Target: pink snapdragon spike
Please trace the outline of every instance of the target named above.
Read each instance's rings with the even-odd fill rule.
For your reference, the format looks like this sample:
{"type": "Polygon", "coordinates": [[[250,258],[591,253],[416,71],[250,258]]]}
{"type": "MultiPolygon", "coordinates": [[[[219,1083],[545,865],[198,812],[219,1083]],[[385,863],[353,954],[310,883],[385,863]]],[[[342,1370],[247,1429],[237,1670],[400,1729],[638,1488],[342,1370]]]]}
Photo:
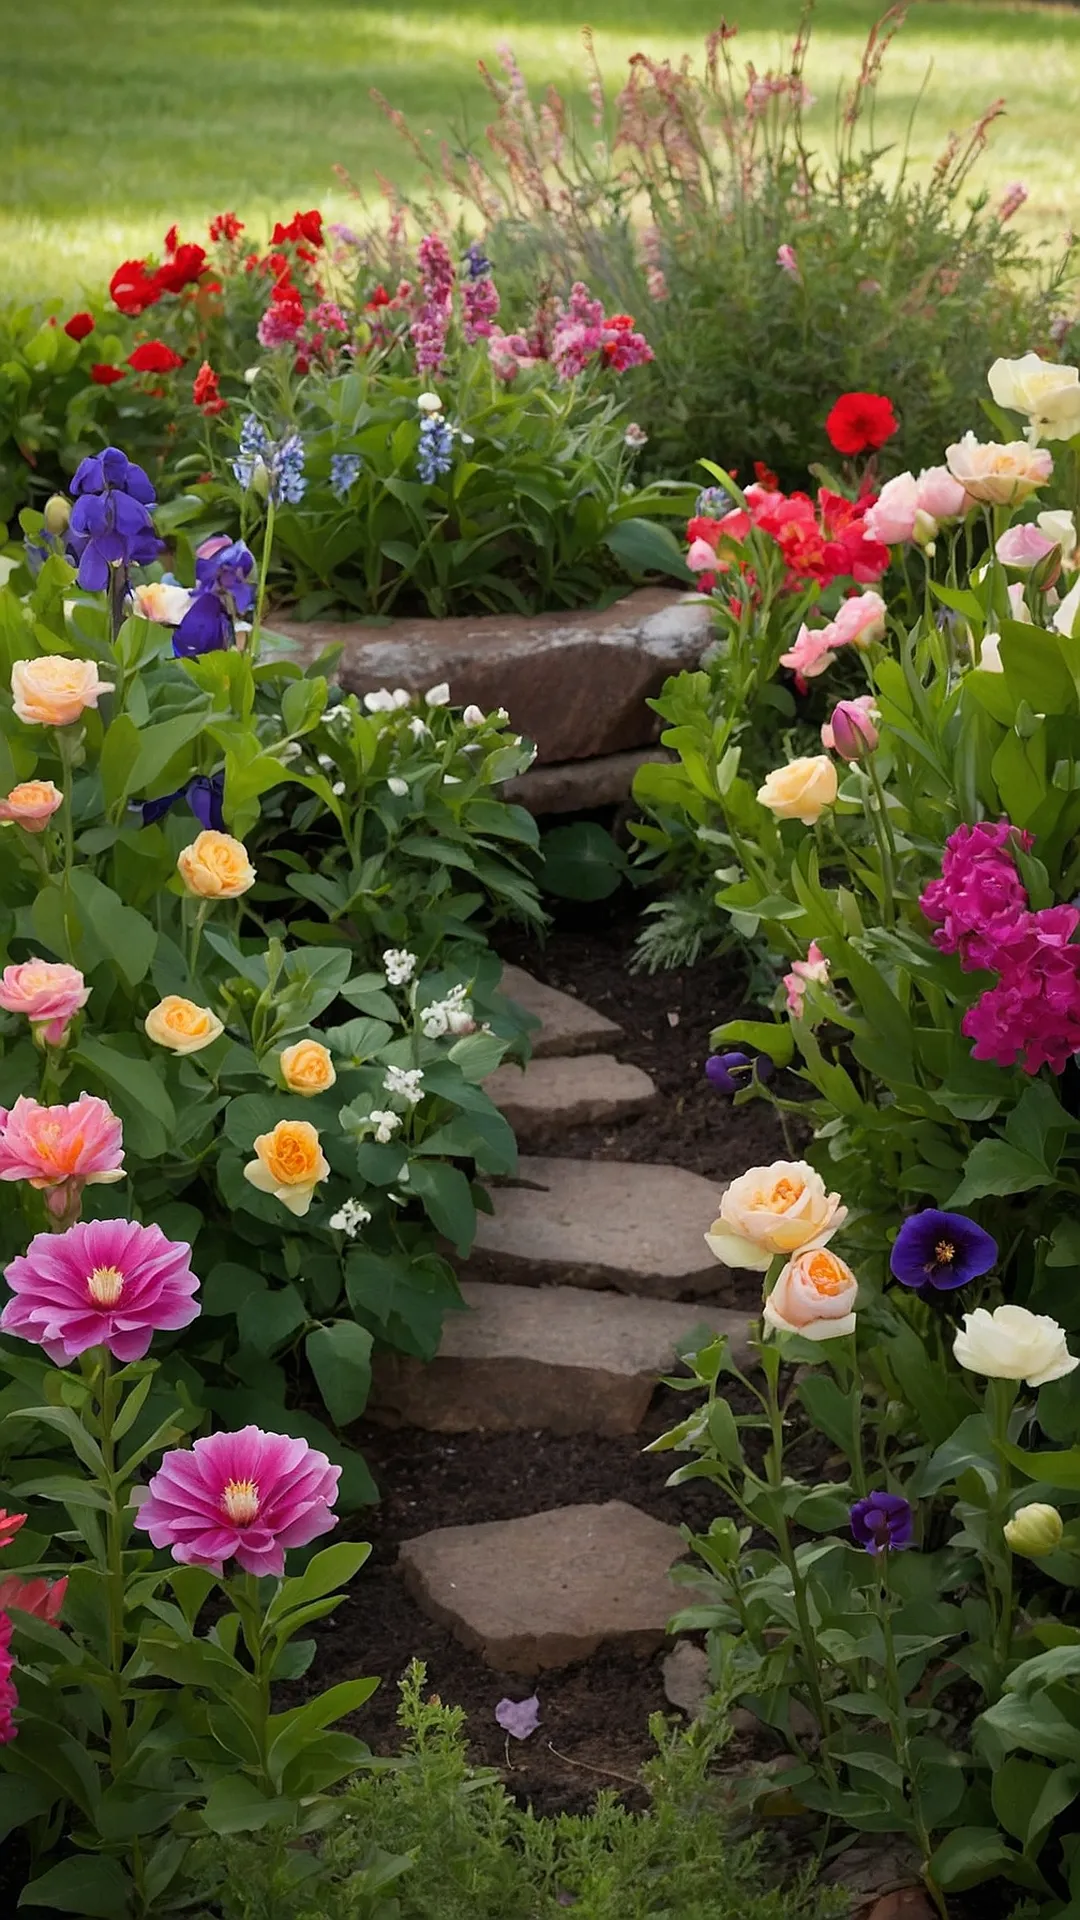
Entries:
{"type": "Polygon", "coordinates": [[[0,1745],[8,1744],[16,1738],[17,1730],[12,1716],[18,1704],[18,1698],[12,1675],[15,1662],[10,1650],[12,1623],[8,1615],[0,1611],[0,1745]]]}
{"type": "Polygon", "coordinates": [[[32,1616],[47,1625],[57,1625],[66,1593],[68,1582],[67,1575],[51,1583],[42,1577],[24,1581],[14,1574],[0,1579],[0,1610],[16,1609],[32,1616]]]}
{"type": "Polygon", "coordinates": [[[811,940],[805,960],[796,960],[782,982],[786,993],[786,1009],[793,1017],[802,1019],[806,989],[810,983],[827,984],[831,965],[816,942],[811,940]]]}
{"type": "Polygon", "coordinates": [[[776,263],[778,267],[796,281],[801,283],[802,277],[794,247],[789,243],[782,243],[777,250],[776,263]]]}
{"type": "Polygon", "coordinates": [[[938,927],[933,936],[934,943],[944,954],[958,953],[963,969],[995,968],[1005,932],[1027,908],[1027,893],[1013,858],[1014,850],[1031,848],[1033,836],[1005,821],[958,827],[947,841],[943,853],[941,878],[928,884],[918,902],[925,916],[938,927]]]}
{"type": "Polygon", "coordinates": [[[123,1364],[145,1357],[155,1331],[173,1331],[188,1325],[200,1312],[195,1296],[199,1283],[190,1266],[190,1246],[169,1241],[158,1226],[112,1219],[79,1223],[60,1234],[36,1234],[25,1254],[14,1259],[5,1272],[13,1296],[0,1315],[0,1330],[42,1346],[54,1364],[65,1365],[93,1347],[103,1346],[123,1364]]]}
{"type": "Polygon", "coordinates": [[[68,964],[32,959],[24,962],[7,966],[0,977],[0,1009],[24,1016],[30,1021],[35,1037],[46,1046],[56,1048],[64,1046],[73,1017],[88,1001],[90,992],[79,969],[68,964]]]}
{"type": "Polygon", "coordinates": [[[105,1100],[85,1093],[68,1105],[43,1106],[31,1097],[20,1096],[10,1110],[0,1109],[0,1180],[29,1182],[34,1188],[45,1192],[48,1210],[61,1221],[77,1209],[83,1187],[89,1184],[111,1184],[124,1178],[122,1125],[105,1100]]]}
{"type": "Polygon", "coordinates": [[[220,1577],[226,1561],[234,1558],[247,1573],[281,1576],[286,1548],[305,1545],[337,1524],[332,1509],[341,1469],[302,1440],[249,1426],[235,1433],[219,1433],[196,1440],[191,1449],[167,1452],[135,1512],[135,1525],[148,1532],[155,1548],[168,1548],[177,1562],[202,1567],[220,1577]]]}
{"type": "Polygon", "coordinates": [[[27,1518],[26,1514],[10,1514],[4,1509],[0,1509],[0,1549],[5,1548],[10,1545],[18,1532],[24,1524],[27,1518]]]}

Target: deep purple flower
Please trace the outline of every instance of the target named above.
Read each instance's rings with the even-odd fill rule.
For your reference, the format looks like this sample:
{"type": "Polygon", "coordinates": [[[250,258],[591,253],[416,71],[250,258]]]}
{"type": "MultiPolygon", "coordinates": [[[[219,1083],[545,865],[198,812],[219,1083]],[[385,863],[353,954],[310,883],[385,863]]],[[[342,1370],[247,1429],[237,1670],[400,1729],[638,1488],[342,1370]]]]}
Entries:
{"type": "Polygon", "coordinates": [[[773,1063],[766,1054],[751,1055],[737,1049],[708,1057],[705,1066],[705,1074],[710,1083],[725,1093],[733,1095],[749,1084],[755,1076],[762,1081],[769,1078],[774,1070],[773,1063]]]}
{"type": "Polygon", "coordinates": [[[909,1502],[902,1496],[885,1492],[874,1492],[854,1503],[850,1510],[851,1530],[856,1543],[870,1553],[876,1555],[886,1551],[902,1549],[913,1543],[913,1511],[909,1502]]]}
{"type": "Polygon", "coordinates": [[[224,772],[195,776],[183,787],[153,800],[137,804],[133,810],[141,813],[143,826],[148,826],[164,816],[178,800],[186,797],[189,807],[204,830],[225,831],[223,808],[224,772]]]}
{"type": "Polygon", "coordinates": [[[254,556],[243,541],[231,541],[225,536],[214,536],[198,547],[196,559],[196,593],[189,608],[173,634],[173,651],[178,657],[196,658],[210,651],[226,649],[234,643],[236,618],[252,610],[256,591],[250,577],[254,571],[254,556]]]}
{"type": "Polygon", "coordinates": [[[82,460],[70,485],[74,500],[67,538],[68,557],[78,566],[78,584],[87,591],[102,591],[109,585],[111,567],[128,568],[153,561],[165,546],[155,533],[149,509],[157,497],[147,474],[116,448],[106,448],[102,454],[82,460]]]}
{"type": "Polygon", "coordinates": [[[890,1263],[892,1273],[901,1284],[911,1288],[931,1287],[940,1291],[956,1288],[989,1271],[999,1257],[997,1243],[991,1235],[966,1216],[928,1207],[904,1221],[891,1252],[890,1263]]]}

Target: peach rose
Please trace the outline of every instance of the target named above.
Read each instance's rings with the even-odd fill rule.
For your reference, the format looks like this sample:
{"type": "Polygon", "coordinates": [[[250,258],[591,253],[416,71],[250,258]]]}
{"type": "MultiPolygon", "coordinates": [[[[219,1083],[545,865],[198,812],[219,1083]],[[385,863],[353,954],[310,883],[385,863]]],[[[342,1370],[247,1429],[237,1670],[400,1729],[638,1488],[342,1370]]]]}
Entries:
{"type": "Polygon", "coordinates": [[[240,896],[254,884],[256,876],[244,845],[231,835],[211,829],[200,832],[195,841],[181,851],[176,865],[189,893],[207,899],[232,899],[240,896]]]}
{"type": "Polygon", "coordinates": [[[14,712],[23,723],[58,727],[75,723],[87,708],[96,708],[101,694],[113,691],[113,684],[101,681],[96,662],[58,655],[46,655],[35,659],[15,661],[10,672],[14,712]]]}
{"type": "Polygon", "coordinates": [[[826,807],[835,803],[838,791],[838,779],[835,766],[826,754],[799,758],[770,773],[757,794],[757,800],[781,819],[798,819],[805,825],[814,824],[826,807]]]}
{"type": "Polygon", "coordinates": [[[336,1072],[329,1052],[324,1044],[308,1038],[283,1049],[279,1058],[282,1080],[289,1090],[305,1097],[312,1096],[332,1087],[336,1080],[336,1072]]]}
{"type": "Polygon", "coordinates": [[[310,1208],[316,1184],[329,1176],[330,1167],[322,1152],[317,1129],[307,1121],[281,1120],[271,1132],[257,1137],[253,1142],[256,1158],[244,1167],[245,1177],[258,1191],[275,1196],[296,1216],[304,1216],[310,1208]]]}
{"type": "Polygon", "coordinates": [[[762,1316],[765,1325],[778,1332],[790,1332],[815,1341],[837,1338],[855,1332],[857,1281],[850,1268],[835,1254],[823,1247],[799,1252],[785,1266],[765,1301],[762,1316]]]}
{"type": "Polygon", "coordinates": [[[1053,458],[1047,450],[1030,446],[1024,441],[1006,443],[980,443],[970,430],[960,441],[946,448],[948,470],[973,500],[990,504],[1018,504],[1050,479],[1053,471],[1053,458]]]}
{"type": "Polygon", "coordinates": [[[777,1161],[766,1167],[754,1167],[729,1184],[721,1200],[720,1215],[705,1238],[715,1257],[730,1266],[766,1271],[773,1257],[823,1247],[848,1217],[838,1194],[828,1192],[820,1175],[806,1162],[777,1161]]]}
{"type": "Polygon", "coordinates": [[[52,781],[31,780],[17,785],[0,801],[0,821],[17,823],[28,833],[43,833],[52,815],[63,805],[63,795],[52,781]]]}
{"type": "Polygon", "coordinates": [[[66,1042],[69,1026],[74,1016],[88,1001],[90,992],[80,971],[72,965],[32,959],[22,963],[7,966],[0,977],[0,1005],[5,1011],[23,1015],[31,1022],[36,1037],[47,1046],[60,1047],[66,1042]]]}
{"type": "Polygon", "coordinates": [[[152,1041],[180,1055],[192,1054],[212,1044],[223,1033],[223,1023],[210,1009],[201,1007],[179,995],[166,995],[150,1012],[144,1022],[145,1031],[152,1041]]]}

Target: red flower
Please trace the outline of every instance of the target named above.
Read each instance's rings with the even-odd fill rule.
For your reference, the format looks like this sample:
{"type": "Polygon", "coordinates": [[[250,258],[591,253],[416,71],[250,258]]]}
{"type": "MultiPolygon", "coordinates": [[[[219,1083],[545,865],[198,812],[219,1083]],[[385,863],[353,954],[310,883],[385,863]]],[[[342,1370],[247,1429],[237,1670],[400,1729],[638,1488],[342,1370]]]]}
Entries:
{"type": "Polygon", "coordinates": [[[825,428],[831,443],[838,452],[852,457],[870,448],[879,448],[899,429],[891,402],[886,396],[862,392],[850,392],[840,397],[827,416],[825,428]]]}
{"type": "Polygon", "coordinates": [[[209,363],[204,361],[194,379],[192,393],[193,402],[207,416],[217,415],[225,410],[228,403],[220,394],[218,376],[209,363]]]}
{"type": "Polygon", "coordinates": [[[244,230],[244,223],[240,221],[234,212],[225,212],[214,217],[209,226],[209,237],[212,242],[234,242],[244,230]]]}
{"type": "Polygon", "coordinates": [[[766,492],[779,492],[779,483],[778,476],[763,462],[759,460],[754,463],[755,482],[766,492]]]}
{"type": "Polygon", "coordinates": [[[109,284],[111,296],[119,310],[129,316],[137,316],[159,299],[162,291],[156,274],[148,274],[146,260],[131,260],[124,263],[115,271],[109,284]]]}
{"type": "Polygon", "coordinates": [[[167,254],[171,256],[176,253],[179,243],[178,226],[174,223],[168,230],[164,237],[164,246],[167,254]]]}
{"type": "Polygon", "coordinates": [[[42,1577],[24,1581],[12,1574],[0,1579],[0,1610],[5,1611],[13,1607],[33,1616],[48,1625],[57,1625],[67,1589],[68,1581],[66,1575],[51,1583],[42,1577]]]}
{"type": "Polygon", "coordinates": [[[102,386],[109,386],[125,378],[125,369],[102,363],[94,363],[90,369],[90,378],[93,383],[102,386]]]}
{"type": "Polygon", "coordinates": [[[63,331],[75,341],[79,342],[86,338],[95,328],[95,322],[93,316],[86,311],[73,314],[64,325],[63,331]]]}
{"type": "Polygon", "coordinates": [[[195,243],[185,243],[177,247],[171,258],[154,275],[160,291],[179,293],[187,285],[198,281],[204,269],[206,261],[206,250],[195,243]]]}
{"type": "Polygon", "coordinates": [[[161,341],[148,341],[134,350],[128,357],[128,365],[138,372],[148,372],[161,373],[173,371],[184,364],[184,358],[161,341]]]}
{"type": "Polygon", "coordinates": [[[305,241],[309,246],[317,249],[323,246],[322,214],[313,209],[305,213],[297,211],[287,225],[276,223],[271,236],[271,246],[277,246],[289,242],[305,241]]]}
{"type": "Polygon", "coordinates": [[[391,305],[391,297],[383,285],[379,284],[375,289],[370,299],[365,302],[364,311],[374,311],[391,305]]]}

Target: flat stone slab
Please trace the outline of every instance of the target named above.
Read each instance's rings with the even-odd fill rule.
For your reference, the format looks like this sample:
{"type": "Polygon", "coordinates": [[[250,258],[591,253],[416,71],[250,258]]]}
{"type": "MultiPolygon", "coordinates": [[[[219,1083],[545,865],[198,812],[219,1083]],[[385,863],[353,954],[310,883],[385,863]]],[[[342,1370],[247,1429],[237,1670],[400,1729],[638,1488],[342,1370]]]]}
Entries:
{"type": "Polygon", "coordinates": [[[697,665],[712,636],[708,605],[686,601],[678,589],[638,589],[604,610],[393,621],[388,627],[355,622],[274,620],[274,630],[298,644],[300,658],[308,662],[331,644],[344,647],[336,676],[344,690],[361,694],[386,686],[418,692],[448,681],[455,704],[476,703],[486,711],[507,707],[516,730],[535,741],[540,762],[556,763],[621,752],[656,740],[662,723],[646,704],[669,676],[697,665]]]}
{"type": "Polygon", "coordinates": [[[679,1606],[680,1593],[668,1577],[671,1566],[687,1550],[679,1532],[621,1501],[599,1505],[575,1505],[512,1520],[441,1529],[402,1543],[399,1562],[407,1587],[424,1610],[500,1673],[531,1675],[586,1659],[606,1642],[647,1653],[664,1642],[667,1622],[679,1606]]]}
{"type": "Polygon", "coordinates": [[[663,748],[642,748],[615,754],[549,765],[537,765],[503,783],[501,790],[504,799],[523,806],[536,816],[581,812],[607,806],[621,806],[630,798],[635,774],[645,764],[674,762],[677,757],[663,748]]]}
{"type": "Polygon", "coordinates": [[[502,993],[540,1021],[540,1027],[531,1034],[532,1056],[534,1060],[556,1055],[579,1055],[611,1046],[621,1034],[621,1028],[612,1020],[588,1007],[575,997],[538,980],[526,971],[512,965],[505,965],[499,987],[502,993]]]}
{"type": "Polygon", "coordinates": [[[659,1377],[675,1368],[677,1346],[697,1329],[728,1334],[736,1364],[750,1366],[749,1315],[704,1305],[683,1304],[568,1288],[541,1288],[465,1281],[461,1290],[471,1312],[448,1315],[438,1355],[430,1364],[391,1352],[376,1359],[368,1416],[388,1425],[408,1425],[436,1432],[542,1430],[563,1434],[589,1432],[609,1437],[634,1433],[642,1421],[659,1377]]]}
{"type": "Polygon", "coordinates": [[[500,1067],[484,1081],[484,1088],[514,1130],[520,1145],[527,1147],[543,1144],[567,1129],[577,1126],[629,1120],[649,1110],[659,1096],[651,1077],[636,1066],[620,1062],[611,1055],[598,1053],[577,1058],[557,1057],[534,1059],[523,1069],[511,1063],[500,1067]]]}
{"type": "Polygon", "coordinates": [[[719,1198],[715,1184],[694,1173],[670,1166],[523,1156],[519,1162],[517,1184],[493,1189],[494,1214],[479,1216],[476,1240],[466,1267],[468,1277],[532,1285],[557,1284],[615,1289],[627,1293],[674,1299],[685,1293],[717,1292],[729,1283],[724,1270],[709,1252],[703,1238],[716,1216],[719,1198]]]}

